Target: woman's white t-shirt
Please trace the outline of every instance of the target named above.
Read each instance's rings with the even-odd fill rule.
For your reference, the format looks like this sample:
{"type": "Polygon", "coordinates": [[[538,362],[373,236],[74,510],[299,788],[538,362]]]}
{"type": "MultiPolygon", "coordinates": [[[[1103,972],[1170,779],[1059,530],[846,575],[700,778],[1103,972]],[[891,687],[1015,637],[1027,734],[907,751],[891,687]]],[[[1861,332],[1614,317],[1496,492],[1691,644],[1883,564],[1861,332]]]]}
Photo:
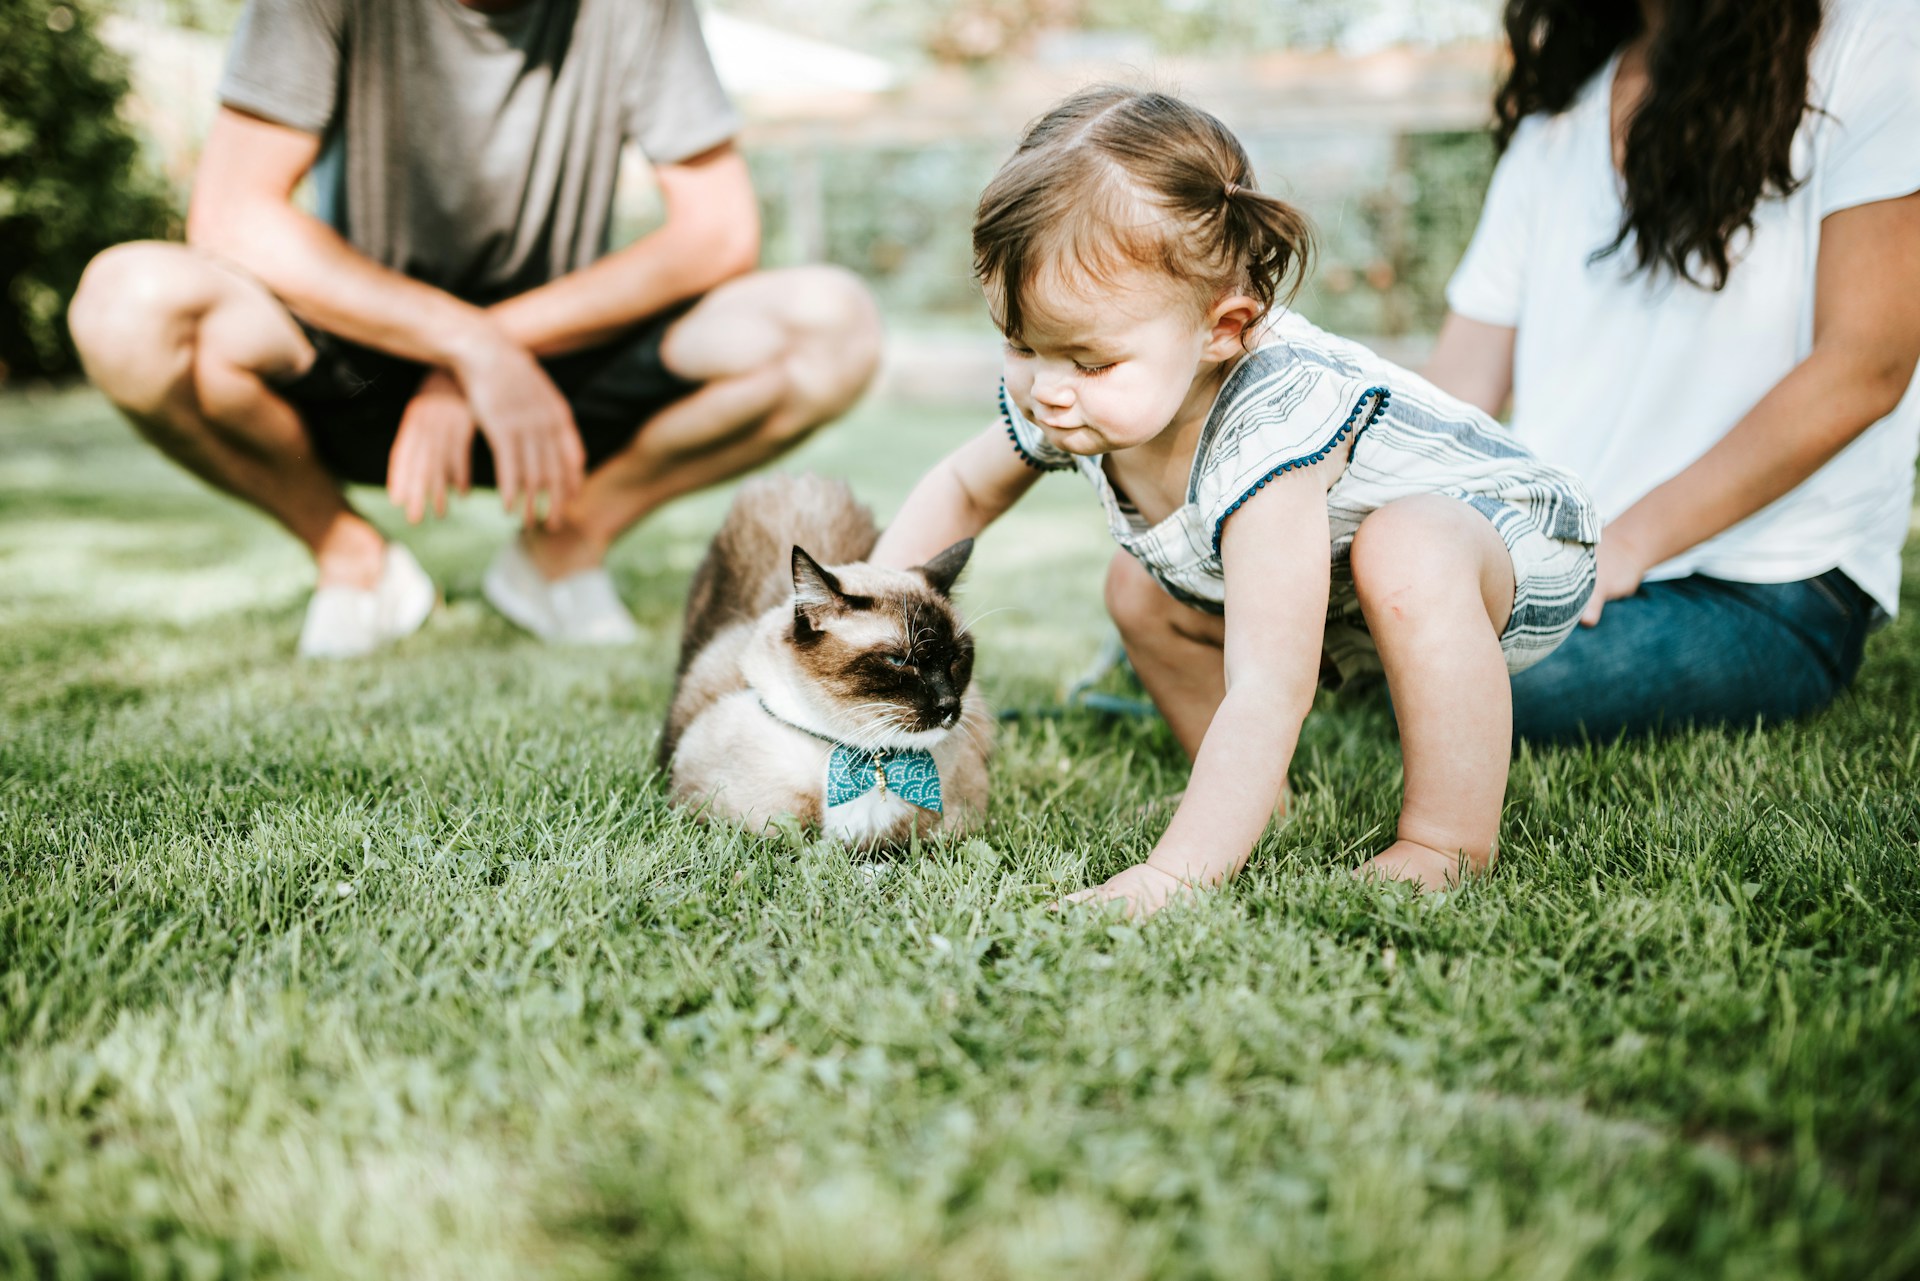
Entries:
{"type": "MultiPolygon", "coordinates": [[[[1826,21],[1810,57],[1810,112],[1793,142],[1793,169],[1806,182],[1789,197],[1764,199],[1755,209],[1755,232],[1734,242],[1737,255],[1726,289],[1716,292],[1662,275],[1632,274],[1632,248],[1594,261],[1620,228],[1623,189],[1612,159],[1610,100],[1615,60],[1592,80],[1564,113],[1524,120],[1496,170],[1476,234],[1446,293],[1451,309],[1466,318],[1517,329],[1512,428],[1537,455],[1580,476],[1609,520],[1703,455],[1811,351],[1821,219],[1839,210],[1920,191],[1920,0],[1828,0],[1826,21]]],[[[1901,548],[1909,530],[1920,425],[1920,392],[1911,387],[1898,407],[1787,496],[1654,570],[1649,579],[1699,574],[1755,583],[1794,581],[1839,567],[1891,614],[1898,604],[1901,548]]]]}

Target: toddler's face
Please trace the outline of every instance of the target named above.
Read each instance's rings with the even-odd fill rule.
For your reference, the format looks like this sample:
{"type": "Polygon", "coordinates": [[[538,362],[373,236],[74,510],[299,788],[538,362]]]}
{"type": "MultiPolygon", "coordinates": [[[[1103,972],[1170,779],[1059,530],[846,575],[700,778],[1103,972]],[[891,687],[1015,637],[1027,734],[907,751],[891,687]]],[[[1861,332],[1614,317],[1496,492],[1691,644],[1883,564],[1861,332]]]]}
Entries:
{"type": "Polygon", "coordinates": [[[1144,444],[1167,429],[1188,405],[1204,367],[1210,333],[1189,289],[1159,274],[1136,269],[1111,282],[1062,281],[1056,272],[1043,275],[1024,296],[1022,333],[1007,342],[1004,365],[1007,388],[1013,402],[1057,447],[1077,455],[1099,455],[1144,444]]]}

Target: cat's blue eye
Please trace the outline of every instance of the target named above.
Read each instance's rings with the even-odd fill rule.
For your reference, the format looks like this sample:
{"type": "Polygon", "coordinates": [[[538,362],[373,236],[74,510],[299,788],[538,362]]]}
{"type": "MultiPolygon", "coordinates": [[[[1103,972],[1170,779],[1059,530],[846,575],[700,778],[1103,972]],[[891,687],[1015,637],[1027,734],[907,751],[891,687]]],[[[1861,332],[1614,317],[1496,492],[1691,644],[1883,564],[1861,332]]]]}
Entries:
{"type": "Polygon", "coordinates": [[[898,654],[888,654],[884,656],[886,662],[891,666],[897,668],[903,668],[909,665],[909,660],[906,655],[898,654]]]}

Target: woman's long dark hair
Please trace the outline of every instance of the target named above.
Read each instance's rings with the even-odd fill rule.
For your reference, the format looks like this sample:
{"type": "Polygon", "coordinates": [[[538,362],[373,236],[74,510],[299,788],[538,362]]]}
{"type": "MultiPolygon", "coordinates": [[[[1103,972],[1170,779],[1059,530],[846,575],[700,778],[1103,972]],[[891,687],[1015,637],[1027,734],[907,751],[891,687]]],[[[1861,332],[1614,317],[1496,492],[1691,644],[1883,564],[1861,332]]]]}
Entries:
{"type": "MultiPolygon", "coordinates": [[[[1764,197],[1789,195],[1804,179],[1791,171],[1790,144],[1808,108],[1808,55],[1823,20],[1820,0],[1664,0],[1661,23],[1648,52],[1649,91],[1634,113],[1627,135],[1623,167],[1626,211],[1617,237],[1596,256],[1612,255],[1631,243],[1638,270],[1665,271],[1716,290],[1724,288],[1730,268],[1729,243],[1741,229],[1752,230],[1755,205],[1764,197]]],[[[1644,30],[1638,0],[1508,0],[1504,19],[1514,62],[1496,97],[1496,144],[1503,153],[1523,118],[1535,112],[1560,113],[1610,57],[1644,30]]]]}

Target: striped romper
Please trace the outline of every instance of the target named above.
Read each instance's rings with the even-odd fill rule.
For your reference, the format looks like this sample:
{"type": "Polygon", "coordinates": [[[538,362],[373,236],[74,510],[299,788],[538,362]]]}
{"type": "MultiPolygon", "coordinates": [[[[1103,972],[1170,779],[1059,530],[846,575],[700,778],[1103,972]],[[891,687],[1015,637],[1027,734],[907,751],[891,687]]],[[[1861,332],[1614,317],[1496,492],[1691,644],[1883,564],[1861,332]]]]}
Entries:
{"type": "Polygon", "coordinates": [[[1442,494],[1465,502],[1488,518],[1511,553],[1516,587],[1510,620],[1500,639],[1509,672],[1519,672],[1546,657],[1571,633],[1595,585],[1595,548],[1602,526],[1596,506],[1576,476],[1536,459],[1497,421],[1355,343],[1326,333],[1290,311],[1268,326],[1257,348],[1237,362],[1219,392],[1199,441],[1183,506],[1156,525],[1148,525],[1108,479],[1100,457],[1078,457],[1052,446],[1001,390],[1001,409],[1013,446],[1028,464],[1044,470],[1078,469],[1102,499],[1112,536],[1175,598],[1213,614],[1225,613],[1220,539],[1226,519],[1272,477],[1346,449],[1347,469],[1327,492],[1333,555],[1324,653],[1343,681],[1380,669],[1350,574],[1351,543],[1365,516],[1391,501],[1419,494],[1442,494]]]}

